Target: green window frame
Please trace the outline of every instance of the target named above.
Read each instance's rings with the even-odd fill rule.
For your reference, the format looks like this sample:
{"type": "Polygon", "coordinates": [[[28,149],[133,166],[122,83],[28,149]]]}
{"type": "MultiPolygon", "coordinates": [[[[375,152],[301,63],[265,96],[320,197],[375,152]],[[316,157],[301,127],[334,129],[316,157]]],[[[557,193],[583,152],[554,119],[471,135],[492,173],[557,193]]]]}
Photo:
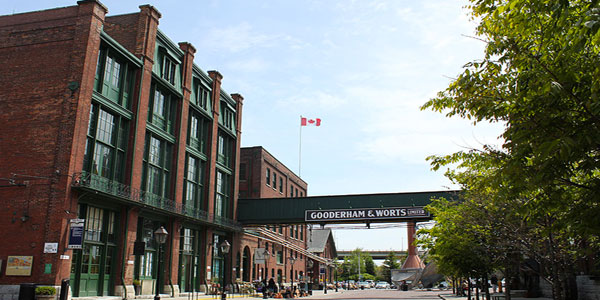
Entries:
{"type": "Polygon", "coordinates": [[[230,176],[221,170],[216,170],[215,191],[215,202],[214,215],[221,217],[229,217],[229,211],[228,213],[230,195],[229,195],[231,188],[231,183],[230,176]]]}
{"type": "Polygon", "coordinates": [[[152,88],[148,117],[148,121],[157,127],[170,134],[173,134],[176,114],[176,107],[177,103],[176,98],[173,94],[155,84],[152,88]]]}
{"type": "Polygon", "coordinates": [[[193,86],[192,95],[190,99],[190,102],[206,111],[206,112],[210,112],[210,101],[212,93],[209,89],[207,89],[198,79],[194,79],[193,86]]]}
{"type": "Polygon", "coordinates": [[[125,108],[129,108],[130,103],[131,103],[133,79],[136,71],[136,67],[129,63],[114,51],[106,47],[101,47],[97,61],[94,90],[104,96],[111,101],[125,108]]]}
{"type": "Polygon", "coordinates": [[[125,157],[127,149],[128,140],[129,120],[115,113],[113,113],[104,106],[97,103],[92,103],[89,117],[86,146],[84,154],[84,170],[108,179],[117,181],[123,183],[124,179],[125,157]]]}
{"type": "Polygon", "coordinates": [[[182,227],[180,231],[180,254],[179,258],[180,260],[178,276],[178,283],[182,291],[187,292],[198,291],[201,283],[200,281],[201,273],[201,265],[200,240],[201,234],[199,230],[191,229],[193,228],[182,227]]]}
{"type": "Polygon", "coordinates": [[[167,55],[165,54],[163,57],[163,64],[161,70],[161,77],[173,85],[175,84],[175,80],[177,67],[177,63],[167,55]]]}
{"type": "Polygon", "coordinates": [[[220,123],[226,128],[232,131],[235,131],[235,111],[231,109],[228,105],[226,101],[221,100],[220,105],[220,116],[219,114],[220,123]]]}
{"type": "Polygon", "coordinates": [[[220,250],[219,244],[225,239],[225,237],[217,234],[213,234],[213,246],[212,244],[213,254],[212,269],[213,273],[212,276],[215,282],[221,283],[223,276],[224,255],[220,250]]]}
{"type": "Polygon", "coordinates": [[[207,154],[207,149],[209,133],[210,121],[197,112],[192,109],[190,113],[188,128],[188,146],[201,153],[207,154]]]}
{"type": "Polygon", "coordinates": [[[226,167],[230,169],[233,161],[232,154],[233,156],[233,148],[236,141],[228,135],[222,131],[218,131],[217,150],[217,162],[226,167]]]}
{"type": "Polygon", "coordinates": [[[148,218],[142,217],[138,219],[138,241],[145,243],[145,247],[144,254],[137,257],[136,279],[144,280],[145,279],[156,279],[158,267],[158,245],[154,238],[154,231],[162,226],[161,222],[150,219],[148,218]]]}
{"type": "Polygon", "coordinates": [[[186,160],[186,166],[184,192],[185,197],[183,203],[186,207],[194,209],[204,209],[204,204],[203,200],[204,196],[203,191],[204,193],[204,181],[205,161],[201,159],[188,154],[186,160]]]}
{"type": "Polygon", "coordinates": [[[147,134],[146,140],[144,160],[143,178],[142,187],[146,191],[159,196],[168,198],[170,191],[170,176],[172,156],[172,144],[159,138],[152,134],[147,134]]]}

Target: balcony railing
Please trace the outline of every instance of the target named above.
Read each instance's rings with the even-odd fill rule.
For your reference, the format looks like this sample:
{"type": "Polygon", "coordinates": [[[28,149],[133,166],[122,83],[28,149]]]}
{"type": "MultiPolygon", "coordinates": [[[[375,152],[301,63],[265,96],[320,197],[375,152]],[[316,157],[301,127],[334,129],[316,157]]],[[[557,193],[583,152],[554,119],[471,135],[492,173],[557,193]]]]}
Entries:
{"type": "Polygon", "coordinates": [[[136,189],[124,184],[93,174],[86,172],[82,172],[73,174],[72,187],[84,188],[110,195],[127,201],[136,203],[183,216],[189,217],[203,222],[210,223],[235,230],[242,230],[241,224],[231,219],[220,216],[216,216],[204,210],[199,209],[192,206],[181,204],[167,198],[149,192],[136,189]]]}

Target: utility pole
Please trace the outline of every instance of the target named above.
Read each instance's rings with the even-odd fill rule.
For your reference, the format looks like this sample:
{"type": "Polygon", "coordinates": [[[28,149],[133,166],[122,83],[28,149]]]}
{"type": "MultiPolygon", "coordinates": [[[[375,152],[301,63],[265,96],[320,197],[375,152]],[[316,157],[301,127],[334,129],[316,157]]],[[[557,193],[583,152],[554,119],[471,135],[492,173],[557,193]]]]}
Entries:
{"type": "Polygon", "coordinates": [[[358,280],[360,283],[361,279],[361,254],[359,251],[358,256],[358,280]]]}

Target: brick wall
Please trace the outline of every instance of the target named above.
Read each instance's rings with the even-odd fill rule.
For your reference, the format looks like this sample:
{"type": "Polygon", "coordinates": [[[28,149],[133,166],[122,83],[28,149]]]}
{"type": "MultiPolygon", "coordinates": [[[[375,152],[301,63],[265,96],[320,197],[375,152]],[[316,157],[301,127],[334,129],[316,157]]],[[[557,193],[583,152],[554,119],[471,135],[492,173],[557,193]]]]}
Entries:
{"type": "MultiPolygon", "coordinates": [[[[13,178],[18,185],[0,190],[0,197],[10,203],[9,208],[0,212],[0,225],[4,228],[3,241],[0,251],[0,259],[5,260],[10,255],[31,255],[34,260],[32,275],[24,280],[58,285],[61,278],[68,278],[70,271],[70,260],[61,260],[59,255],[65,252],[66,230],[66,218],[69,210],[74,210],[70,196],[70,173],[81,165],[85,140],[85,133],[91,98],[91,90],[100,40],[99,35],[106,9],[96,1],[85,1],[76,6],[0,17],[0,87],[0,143],[0,178],[13,178]],[[59,243],[59,254],[44,254],[43,249],[45,241],[59,243]],[[43,270],[48,263],[52,267],[51,274],[44,274],[43,270]]],[[[5,276],[1,278],[2,283],[16,283],[24,281],[23,277],[5,276]]]]}

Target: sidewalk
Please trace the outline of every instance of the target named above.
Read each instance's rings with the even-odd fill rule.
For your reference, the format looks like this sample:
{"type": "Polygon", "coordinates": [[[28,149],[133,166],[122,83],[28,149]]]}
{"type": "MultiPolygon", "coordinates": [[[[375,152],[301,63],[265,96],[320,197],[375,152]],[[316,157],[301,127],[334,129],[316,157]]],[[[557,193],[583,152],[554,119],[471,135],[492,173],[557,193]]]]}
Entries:
{"type": "MultiPolygon", "coordinates": [[[[468,296],[457,296],[451,293],[447,293],[449,294],[439,294],[439,298],[446,300],[468,300],[468,296]]],[[[513,297],[511,297],[511,300],[529,300],[533,299],[540,300],[552,300],[552,298],[547,298],[541,297],[535,298],[513,297]]],[[[490,294],[492,300],[494,296],[502,296],[501,300],[506,298],[503,298],[504,294],[498,293],[494,294],[490,294]]],[[[480,295],[480,300],[485,300],[485,293],[484,295],[480,295]]],[[[476,299],[474,294],[472,295],[471,296],[471,300],[475,300],[476,299]]]]}

